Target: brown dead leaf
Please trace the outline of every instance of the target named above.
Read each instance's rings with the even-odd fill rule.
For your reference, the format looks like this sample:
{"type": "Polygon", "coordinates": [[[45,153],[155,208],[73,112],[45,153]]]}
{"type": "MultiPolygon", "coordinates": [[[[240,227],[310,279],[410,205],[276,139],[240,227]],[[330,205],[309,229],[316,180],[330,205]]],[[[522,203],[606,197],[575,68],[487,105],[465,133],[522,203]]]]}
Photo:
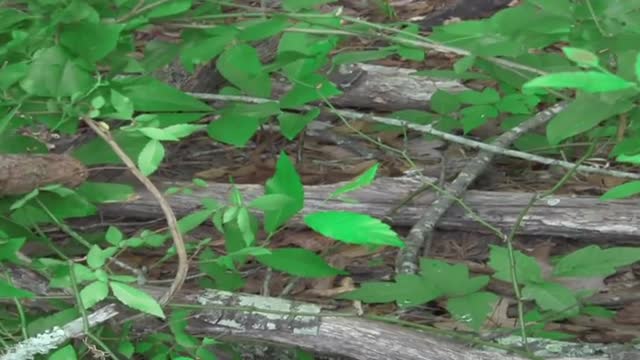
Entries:
{"type": "Polygon", "coordinates": [[[314,296],[328,298],[334,297],[339,295],[345,293],[355,290],[356,288],[352,279],[348,277],[342,279],[340,286],[332,288],[320,289],[322,288],[313,288],[306,291],[304,293],[305,296],[314,296]]]}
{"type": "Polygon", "coordinates": [[[517,323],[517,319],[510,318],[508,315],[509,300],[503,297],[498,301],[494,307],[494,310],[487,323],[488,324],[495,328],[515,328],[517,323]]]}
{"type": "Polygon", "coordinates": [[[294,245],[311,251],[318,252],[326,251],[330,247],[334,245],[335,241],[329,238],[323,236],[313,231],[305,229],[305,230],[287,232],[286,236],[281,240],[277,241],[276,246],[283,247],[294,245]]]}

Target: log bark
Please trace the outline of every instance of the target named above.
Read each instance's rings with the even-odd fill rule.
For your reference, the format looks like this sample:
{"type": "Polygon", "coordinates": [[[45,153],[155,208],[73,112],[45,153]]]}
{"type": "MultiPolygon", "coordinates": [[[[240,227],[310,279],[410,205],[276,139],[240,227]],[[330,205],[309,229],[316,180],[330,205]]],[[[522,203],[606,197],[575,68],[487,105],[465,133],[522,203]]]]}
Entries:
{"type": "MultiPolygon", "coordinates": [[[[191,334],[218,338],[226,340],[267,342],[282,346],[295,346],[317,353],[345,356],[358,360],[519,360],[524,358],[517,355],[499,352],[494,349],[471,348],[472,341],[452,341],[445,333],[420,332],[394,325],[345,314],[326,313],[317,305],[283,299],[214,290],[199,291],[181,291],[174,300],[177,304],[190,306],[194,311],[190,314],[187,328],[191,334]]],[[[82,319],[77,319],[41,337],[35,336],[7,349],[0,356],[0,360],[26,360],[30,354],[45,354],[69,339],[83,335],[82,319]]],[[[88,315],[90,327],[99,325],[118,316],[125,315],[127,311],[113,304],[107,304],[88,315]]],[[[41,282],[46,283],[44,279],[34,282],[34,276],[14,276],[13,285],[31,290],[41,296],[52,296],[56,294],[43,289],[41,282]]],[[[135,321],[133,326],[137,333],[148,333],[162,324],[157,320],[149,318],[135,321]]],[[[615,357],[604,356],[564,357],[564,351],[547,354],[549,359],[564,360],[609,360],[615,357]]],[[[141,289],[158,299],[167,291],[161,287],[145,286],[141,289]]],[[[544,350],[545,342],[536,345],[536,340],[531,339],[531,349],[544,350]]],[[[564,343],[565,347],[576,347],[584,349],[583,345],[564,343]]]]}
{"type": "Polygon", "coordinates": [[[88,170],[82,163],[75,159],[65,155],[51,154],[35,154],[31,155],[23,154],[5,154],[0,156],[0,197],[8,195],[18,195],[29,192],[40,187],[53,184],[60,184],[70,187],[75,187],[83,183],[88,175],[88,170]]]}
{"type": "MultiPolygon", "coordinates": [[[[640,214],[637,209],[637,201],[627,200],[600,202],[597,197],[576,197],[559,195],[537,203],[525,217],[520,234],[526,235],[553,236],[578,239],[601,244],[636,244],[640,235],[640,214]]],[[[324,201],[343,183],[315,186],[305,186],[305,206],[300,215],[291,221],[301,225],[301,216],[315,211],[355,211],[382,218],[402,199],[422,185],[421,181],[408,177],[379,178],[370,186],[348,194],[353,202],[343,202],[336,200],[324,201]]],[[[530,201],[532,193],[494,192],[472,190],[467,192],[462,201],[484,220],[494,226],[507,230],[513,226],[522,209],[530,201]]],[[[141,189],[137,198],[129,202],[106,204],[101,207],[102,215],[143,219],[157,218],[162,216],[155,200],[141,189]]],[[[178,216],[183,216],[199,208],[202,199],[213,198],[226,204],[231,184],[211,183],[207,188],[194,190],[192,195],[173,195],[167,199],[178,216]]],[[[436,227],[442,230],[455,230],[489,232],[458,204],[447,211],[436,227]]],[[[418,199],[399,210],[390,221],[395,226],[412,226],[437,196],[433,193],[426,193],[418,199]]],[[[248,201],[264,194],[263,185],[237,184],[238,188],[248,201]]],[[[191,183],[157,181],[157,185],[163,190],[171,186],[187,186],[191,183]]]]}

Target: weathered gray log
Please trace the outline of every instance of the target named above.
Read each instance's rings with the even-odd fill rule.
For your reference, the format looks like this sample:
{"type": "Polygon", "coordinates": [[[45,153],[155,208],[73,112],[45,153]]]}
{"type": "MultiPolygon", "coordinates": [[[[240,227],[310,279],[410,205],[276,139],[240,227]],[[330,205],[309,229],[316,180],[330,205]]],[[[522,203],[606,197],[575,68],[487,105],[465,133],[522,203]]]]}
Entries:
{"type": "MultiPolygon", "coordinates": [[[[593,243],[610,244],[637,244],[640,233],[640,214],[636,200],[628,200],[601,202],[595,197],[554,196],[538,203],[530,210],[522,225],[521,235],[556,236],[586,240],[593,243]]],[[[305,205],[302,215],[318,211],[335,210],[362,212],[382,219],[401,200],[420,186],[422,182],[409,177],[379,178],[369,186],[347,195],[356,202],[343,202],[336,200],[324,201],[343,183],[315,186],[305,186],[305,205]]],[[[463,198],[464,203],[484,220],[496,227],[506,230],[511,228],[522,210],[531,199],[532,194],[526,193],[477,191],[471,189],[463,198]]],[[[194,190],[192,195],[172,195],[168,199],[177,215],[183,216],[200,207],[201,199],[214,198],[226,204],[231,185],[211,182],[207,188],[194,190]]],[[[138,198],[128,202],[107,204],[101,207],[102,215],[122,216],[141,219],[157,218],[162,216],[155,200],[141,189],[138,198]]],[[[457,203],[444,216],[436,227],[443,230],[488,231],[457,203]]],[[[412,203],[400,209],[390,221],[394,226],[412,226],[435,198],[435,193],[426,193],[412,203]]],[[[248,201],[264,194],[263,185],[236,185],[248,201]]],[[[160,189],[172,186],[188,186],[189,183],[168,182],[156,181],[160,189]]],[[[301,224],[300,216],[291,221],[301,224]]]]}
{"type": "MultiPolygon", "coordinates": [[[[396,111],[406,109],[414,109],[427,110],[432,96],[438,90],[450,92],[461,92],[469,89],[458,82],[451,80],[435,79],[424,76],[410,75],[416,71],[412,69],[366,64],[354,64],[353,72],[362,72],[357,79],[351,79],[349,85],[341,84],[340,76],[336,76],[335,82],[342,87],[343,94],[330,99],[332,104],[337,107],[359,108],[380,111],[396,111]]],[[[286,81],[274,81],[273,88],[274,95],[278,98],[292,87],[286,81]]]]}
{"type": "MultiPolygon", "coordinates": [[[[183,291],[173,300],[180,304],[197,305],[201,310],[194,311],[189,315],[188,329],[191,334],[240,341],[264,341],[283,346],[300,347],[316,353],[346,356],[358,360],[520,360],[524,357],[486,349],[474,349],[467,343],[450,340],[443,335],[438,336],[428,332],[418,332],[402,327],[357,317],[326,313],[317,305],[283,299],[213,290],[199,291],[183,291]]],[[[7,349],[0,356],[0,360],[18,360],[29,359],[31,355],[48,352],[69,339],[83,335],[82,319],[76,319],[61,328],[56,328],[47,333],[35,336],[7,349]]],[[[121,308],[110,304],[101,307],[88,316],[90,326],[96,326],[124,313],[121,308]]],[[[53,296],[53,292],[43,291],[43,286],[33,281],[33,276],[18,276],[13,285],[31,290],[42,296],[53,296]],[[24,283],[20,279],[31,279],[24,283]]],[[[549,353],[545,348],[534,345],[537,340],[532,339],[532,349],[542,349],[550,359],[563,360],[609,360],[615,357],[606,356],[564,357],[564,352],[549,353]]],[[[157,319],[135,320],[133,327],[138,332],[146,332],[157,327],[157,319]]],[[[142,289],[157,298],[164,295],[166,288],[146,286],[142,289]]],[[[584,353],[584,346],[565,343],[565,347],[574,347],[572,353],[584,353]]],[[[618,351],[613,347],[608,350],[614,353],[618,351]]]]}

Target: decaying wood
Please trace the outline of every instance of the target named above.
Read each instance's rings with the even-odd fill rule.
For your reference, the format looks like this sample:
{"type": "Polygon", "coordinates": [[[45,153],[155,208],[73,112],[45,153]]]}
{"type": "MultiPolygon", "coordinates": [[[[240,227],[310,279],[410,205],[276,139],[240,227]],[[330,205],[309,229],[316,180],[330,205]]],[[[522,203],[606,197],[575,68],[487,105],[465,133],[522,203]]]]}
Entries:
{"type": "Polygon", "coordinates": [[[39,155],[7,154],[0,156],[0,196],[13,195],[17,195],[29,192],[40,187],[53,184],[60,184],[70,187],[75,187],[83,183],[86,179],[88,175],[88,169],[79,161],[66,155],[50,154],[39,155]]]}
{"type": "MultiPolygon", "coordinates": [[[[360,71],[361,75],[347,86],[341,86],[343,94],[331,99],[331,103],[337,107],[368,109],[378,111],[394,111],[406,109],[416,109],[427,110],[431,98],[437,90],[452,92],[461,92],[469,89],[456,81],[435,79],[424,76],[411,75],[416,70],[401,68],[367,64],[354,64],[354,71],[360,71]]],[[[290,83],[276,80],[274,84],[274,94],[278,98],[292,87],[290,83]]]]}
{"type": "MultiPolygon", "coordinates": [[[[518,360],[522,357],[486,349],[474,349],[467,343],[455,341],[427,332],[419,332],[397,326],[353,316],[326,313],[317,305],[283,299],[214,290],[199,291],[181,291],[174,300],[181,305],[197,305],[198,310],[190,312],[187,329],[191,334],[240,341],[264,341],[283,346],[296,346],[316,353],[346,356],[359,360],[375,360],[379,359],[402,360],[518,360]]],[[[29,354],[44,353],[69,339],[83,335],[82,318],[70,322],[61,328],[48,332],[46,336],[37,335],[10,348],[0,356],[0,360],[18,360],[27,359],[29,354]]],[[[121,307],[107,304],[87,316],[91,327],[96,326],[125,313],[121,307]]],[[[16,286],[30,290],[41,296],[51,296],[55,294],[42,290],[44,286],[30,282],[21,284],[20,279],[33,279],[33,276],[21,276],[13,282],[16,286]]],[[[162,324],[156,320],[134,321],[133,328],[139,333],[148,333],[162,324]]],[[[562,352],[557,352],[547,358],[559,360],[605,360],[614,358],[609,356],[581,357],[564,357],[562,352]]],[[[142,289],[157,298],[165,294],[166,288],[145,286],[142,289]]],[[[535,340],[531,347],[535,349],[535,340]]]]}
{"type": "MultiPolygon", "coordinates": [[[[534,205],[523,222],[521,235],[556,236],[580,239],[599,244],[636,244],[640,235],[640,217],[636,200],[626,200],[602,202],[596,197],[554,196],[534,205]]],[[[355,202],[325,201],[331,193],[344,183],[315,186],[305,186],[305,206],[302,215],[318,211],[355,211],[382,218],[402,199],[422,185],[420,181],[410,177],[384,178],[377,179],[369,186],[347,195],[355,202]]],[[[485,221],[505,231],[513,226],[521,210],[530,201],[532,193],[473,191],[466,192],[463,202],[485,221]]],[[[150,195],[140,189],[138,198],[128,202],[107,204],[100,207],[103,215],[144,219],[157,218],[163,216],[155,201],[150,195]]],[[[232,185],[219,183],[210,183],[207,188],[193,190],[193,195],[173,195],[167,198],[177,215],[183,216],[199,208],[202,199],[211,198],[226,203],[232,185]]],[[[455,204],[445,214],[438,224],[438,229],[488,232],[485,228],[474,220],[459,204],[455,204]]],[[[437,196],[429,191],[413,202],[402,208],[390,219],[394,226],[412,226],[437,196]]],[[[263,185],[237,184],[238,188],[248,201],[264,194],[263,185]]],[[[157,181],[158,188],[165,189],[171,186],[184,187],[191,185],[186,182],[157,181]]],[[[298,217],[291,221],[300,225],[302,219],[298,217]]]]}

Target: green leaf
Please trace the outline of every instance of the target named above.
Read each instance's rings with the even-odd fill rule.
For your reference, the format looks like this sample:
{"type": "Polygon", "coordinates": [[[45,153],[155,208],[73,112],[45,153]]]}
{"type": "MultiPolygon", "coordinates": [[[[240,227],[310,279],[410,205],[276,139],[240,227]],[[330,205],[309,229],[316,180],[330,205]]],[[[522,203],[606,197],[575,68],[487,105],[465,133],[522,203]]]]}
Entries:
{"type": "Polygon", "coordinates": [[[109,290],[107,283],[100,281],[95,281],[86,286],[81,290],[79,294],[85,309],[89,309],[99,302],[103,300],[108,296],[109,290]]]}
{"type": "Polygon", "coordinates": [[[594,245],[590,245],[564,256],[555,264],[554,268],[553,275],[559,277],[605,277],[616,273],[616,268],[632,264],[640,260],[640,249],[629,247],[616,247],[602,250],[599,246],[594,245]]]}
{"type": "Polygon", "coordinates": [[[432,96],[430,100],[430,107],[436,112],[443,115],[446,115],[456,111],[460,108],[461,102],[457,96],[446,92],[442,90],[437,90],[432,96]]]}
{"type": "Polygon", "coordinates": [[[179,55],[182,63],[187,71],[192,72],[195,70],[195,65],[204,64],[208,62],[215,57],[221,54],[230,43],[234,40],[237,31],[234,27],[220,25],[214,29],[205,32],[185,31],[183,35],[183,42],[181,46],[179,55]]]}
{"type": "Polygon", "coordinates": [[[51,354],[48,358],[48,360],[76,360],[77,358],[77,354],[73,346],[74,345],[69,344],[57,350],[51,354]]]}
{"type": "Polygon", "coordinates": [[[568,88],[580,90],[591,93],[609,92],[627,89],[635,87],[635,84],[612,74],[593,71],[587,71],[583,72],[560,72],[541,76],[529,81],[523,85],[523,90],[539,88],[568,88]]]}
{"type": "Polygon", "coordinates": [[[182,218],[178,222],[178,228],[181,233],[185,234],[193,230],[202,224],[210,218],[218,209],[205,209],[197,211],[192,212],[182,218]]]}
{"type": "Polygon", "coordinates": [[[640,81],[640,53],[638,53],[637,57],[636,55],[635,66],[634,66],[636,78],[640,81]]]}
{"type": "Polygon", "coordinates": [[[396,276],[395,282],[366,282],[362,284],[360,288],[354,291],[338,296],[338,298],[352,300],[359,300],[365,303],[386,303],[396,301],[400,307],[404,307],[417,306],[436,299],[442,295],[440,291],[421,277],[416,275],[408,275],[403,274],[396,276]]]}
{"type": "Polygon", "coordinates": [[[456,74],[462,74],[468,71],[474,64],[477,58],[473,55],[463,57],[454,63],[453,68],[456,74]]]}
{"type": "Polygon", "coordinates": [[[464,108],[460,111],[460,115],[462,116],[461,120],[465,134],[485,124],[493,118],[498,117],[498,111],[494,106],[490,105],[475,105],[464,108]]]}
{"type": "Polygon", "coordinates": [[[614,187],[614,188],[610,189],[604,194],[600,198],[601,201],[620,199],[628,198],[640,193],[640,181],[636,180],[637,181],[631,181],[614,187]]]}
{"type": "Polygon", "coordinates": [[[297,12],[304,9],[311,9],[317,6],[324,4],[335,2],[337,0],[283,0],[282,3],[283,8],[288,11],[297,12]]]}
{"type": "Polygon", "coordinates": [[[68,49],[69,51],[93,64],[102,59],[115,49],[120,38],[120,33],[124,28],[124,24],[94,23],[89,23],[86,22],[63,25],[60,37],[60,43],[68,49]]]}
{"type": "Polygon", "coordinates": [[[162,129],[154,127],[144,127],[136,129],[147,137],[153,140],[162,141],[178,141],[179,139],[172,134],[167,132],[162,129]]]}
{"type": "Polygon", "coordinates": [[[296,108],[306,104],[309,102],[328,99],[334,96],[342,94],[342,92],[330,81],[318,74],[311,74],[295,83],[291,90],[284,95],[280,100],[281,106],[284,108],[296,108]]]}
{"type": "Polygon", "coordinates": [[[256,133],[260,125],[259,119],[252,117],[239,115],[231,113],[223,113],[223,115],[219,118],[210,122],[207,129],[209,135],[212,139],[238,147],[243,147],[256,133]]]}
{"type": "Polygon", "coordinates": [[[150,12],[146,13],[145,15],[150,18],[155,18],[171,16],[177,15],[183,13],[187,11],[191,8],[192,4],[192,0],[173,0],[169,1],[166,1],[162,4],[153,8],[150,12]]]}
{"type": "Polygon", "coordinates": [[[120,282],[112,281],[109,283],[115,297],[127,306],[132,308],[160,318],[165,319],[165,316],[158,302],[145,292],[120,282]]]}
{"type": "Polygon", "coordinates": [[[111,89],[110,99],[111,105],[115,108],[117,117],[119,119],[131,119],[133,115],[134,111],[134,106],[130,99],[119,92],[115,90],[111,89]]]}
{"type": "Polygon", "coordinates": [[[97,245],[93,245],[90,249],[87,255],[87,264],[90,268],[95,269],[101,268],[105,264],[107,260],[115,254],[119,250],[115,247],[110,247],[102,249],[97,245]]]}
{"type": "Polygon", "coordinates": [[[199,111],[212,111],[210,106],[161,81],[150,78],[141,78],[134,81],[124,82],[121,92],[124,96],[129,98],[133,102],[135,110],[144,112],[199,111]]]}
{"type": "Polygon", "coordinates": [[[476,292],[460,297],[456,297],[448,299],[446,307],[448,311],[452,314],[455,319],[462,323],[466,324],[474,330],[479,331],[489,315],[493,312],[495,303],[497,302],[498,298],[495,294],[487,292],[476,292]]]}
{"type": "Polygon", "coordinates": [[[246,44],[238,44],[227,49],[221,54],[217,61],[217,69],[229,82],[251,96],[267,98],[271,97],[271,80],[268,73],[264,72],[256,49],[246,44]]]}
{"type": "Polygon", "coordinates": [[[334,191],[329,197],[332,198],[360,189],[371,184],[375,178],[379,167],[379,163],[376,163],[362,174],[355,179],[342,186],[334,191]]]}
{"type": "Polygon", "coordinates": [[[138,165],[142,173],[147,176],[155,172],[158,168],[165,156],[165,151],[164,147],[160,141],[156,140],[150,140],[142,150],[139,155],[138,160],[138,165]]]}
{"type": "Polygon", "coordinates": [[[571,60],[579,65],[589,67],[599,67],[599,58],[593,53],[587,50],[577,48],[569,47],[563,47],[562,50],[567,57],[571,60]]]}
{"type": "Polygon", "coordinates": [[[249,41],[256,41],[272,37],[278,34],[284,30],[290,25],[287,18],[283,16],[276,16],[274,17],[257,23],[243,29],[237,36],[238,40],[249,41]]]}
{"type": "Polygon", "coordinates": [[[29,68],[28,62],[19,62],[21,63],[8,64],[0,69],[0,89],[5,91],[22,79],[27,75],[29,68]]]}
{"type": "Polygon", "coordinates": [[[12,238],[4,239],[0,238],[0,262],[3,260],[8,260],[16,262],[20,262],[16,254],[22,247],[26,241],[26,237],[21,237],[19,238],[12,238]]]}
{"type": "Polygon", "coordinates": [[[32,298],[36,295],[31,292],[17,288],[16,288],[7,282],[0,278],[0,299],[23,298],[32,298]]]}
{"type": "MultiPolygon", "coordinates": [[[[518,283],[525,284],[541,282],[543,280],[540,266],[534,258],[523,254],[519,251],[514,251],[514,254],[516,266],[516,274],[518,283]]],[[[493,246],[492,244],[490,252],[490,257],[489,266],[496,271],[493,277],[503,281],[511,283],[511,266],[507,249],[503,247],[493,246]]]]}
{"type": "Polygon", "coordinates": [[[569,289],[557,283],[543,282],[544,283],[528,284],[522,289],[522,298],[528,300],[535,300],[537,304],[542,310],[562,313],[566,316],[571,316],[577,314],[579,310],[579,306],[577,298],[573,295],[569,289]]]}
{"type": "Polygon", "coordinates": [[[58,46],[55,46],[37,51],[32,62],[29,67],[27,75],[20,83],[23,90],[31,95],[47,97],[69,97],[75,94],[83,94],[90,90],[96,81],[90,73],[82,68],[74,62],[62,48],[58,46]]]}
{"type": "Polygon", "coordinates": [[[318,212],[304,216],[304,222],[315,231],[323,235],[343,242],[364,245],[387,245],[391,246],[404,247],[404,243],[400,239],[396,233],[386,224],[375,218],[362,214],[344,211],[328,211],[324,212],[318,212]]]}
{"type": "Polygon", "coordinates": [[[281,248],[270,251],[272,254],[256,256],[256,260],[265,265],[273,269],[287,273],[296,276],[308,278],[320,278],[348,274],[345,272],[334,268],[327,264],[324,259],[313,252],[305,249],[291,248],[281,248]]]}
{"type": "Polygon", "coordinates": [[[618,101],[614,103],[609,103],[598,96],[586,94],[579,94],[576,99],[550,121],[546,129],[549,142],[552,145],[556,145],[566,139],[591,129],[610,117],[630,110],[633,106],[629,101],[618,101]]]}
{"type": "Polygon", "coordinates": [[[456,97],[463,103],[473,105],[488,105],[497,103],[500,99],[500,95],[495,89],[491,88],[487,88],[481,92],[472,90],[463,91],[455,94],[456,97]]]}
{"type": "Polygon", "coordinates": [[[442,261],[423,258],[420,262],[420,274],[426,281],[439,289],[444,296],[451,297],[464,296],[478,291],[486,286],[490,280],[488,276],[481,276],[469,277],[469,269],[464,265],[460,264],[450,265],[442,261]]]}
{"type": "Polygon", "coordinates": [[[304,114],[301,114],[289,112],[284,112],[278,115],[278,119],[281,133],[289,140],[293,140],[306,126],[314,120],[320,115],[320,110],[317,108],[315,108],[304,114]]]}
{"type": "Polygon", "coordinates": [[[251,201],[248,205],[248,207],[255,208],[265,211],[274,211],[291,206],[294,201],[291,197],[283,194],[271,194],[267,195],[263,195],[251,201]]]}
{"type": "Polygon", "coordinates": [[[304,189],[299,175],[289,157],[285,152],[281,152],[276,167],[276,171],[273,177],[266,181],[265,188],[265,195],[278,194],[285,195],[291,198],[292,202],[288,206],[272,211],[265,211],[264,216],[264,226],[266,231],[271,233],[285,223],[302,209],[304,205],[304,189]]]}
{"type": "Polygon", "coordinates": [[[188,349],[194,348],[198,346],[198,340],[187,332],[186,330],[190,316],[190,311],[186,309],[176,309],[171,312],[169,319],[169,326],[172,333],[177,344],[188,349]]]}
{"type": "Polygon", "coordinates": [[[124,237],[122,233],[117,227],[113,226],[109,226],[106,233],[105,234],[105,240],[111,244],[115,246],[116,246],[122,241],[124,237]]]}

